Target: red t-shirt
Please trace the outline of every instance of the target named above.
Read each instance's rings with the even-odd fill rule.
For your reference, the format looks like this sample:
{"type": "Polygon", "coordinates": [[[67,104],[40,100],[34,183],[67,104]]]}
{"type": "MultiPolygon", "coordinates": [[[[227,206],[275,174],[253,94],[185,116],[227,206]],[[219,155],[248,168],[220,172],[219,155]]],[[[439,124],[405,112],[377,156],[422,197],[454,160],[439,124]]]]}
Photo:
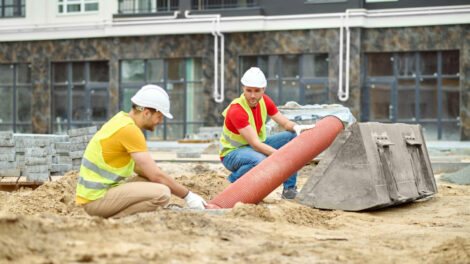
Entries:
{"type": "MultiPolygon", "coordinates": [[[[239,134],[238,130],[250,125],[249,121],[249,117],[248,115],[240,104],[232,104],[227,112],[225,119],[225,124],[228,129],[235,134],[239,134]]],[[[254,117],[256,128],[257,133],[259,133],[262,126],[262,121],[261,110],[259,106],[259,101],[255,108],[251,108],[254,117]]],[[[278,109],[272,100],[265,94],[263,96],[266,106],[268,115],[272,116],[278,113],[278,109]]]]}

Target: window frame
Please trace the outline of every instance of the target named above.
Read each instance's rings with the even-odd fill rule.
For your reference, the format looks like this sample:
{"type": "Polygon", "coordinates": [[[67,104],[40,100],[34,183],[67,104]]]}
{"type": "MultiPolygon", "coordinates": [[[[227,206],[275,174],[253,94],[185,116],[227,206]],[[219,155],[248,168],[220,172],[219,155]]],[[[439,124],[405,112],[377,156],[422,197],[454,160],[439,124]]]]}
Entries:
{"type": "Polygon", "coordinates": [[[57,14],[62,15],[84,14],[89,14],[98,13],[99,11],[99,0],[57,0],[57,14]],[[67,7],[71,5],[77,5],[79,4],[80,6],[80,11],[76,12],[69,12],[67,7]],[[97,10],[86,11],[85,8],[86,4],[94,4],[96,3],[97,5],[97,10]],[[62,13],[60,10],[61,5],[62,7],[62,13]]]}
{"type": "MultiPolygon", "coordinates": [[[[242,64],[241,61],[243,57],[257,57],[257,64],[256,66],[261,68],[262,62],[262,57],[268,57],[272,56],[277,57],[277,74],[275,74],[274,78],[267,77],[267,81],[277,81],[277,87],[269,87],[265,89],[277,89],[277,98],[271,98],[278,106],[283,101],[282,90],[285,83],[290,81],[298,83],[299,93],[299,98],[295,101],[302,105],[311,103],[305,101],[306,97],[305,94],[307,85],[324,85],[324,99],[321,104],[328,104],[330,100],[329,93],[329,79],[328,75],[329,69],[327,69],[327,76],[316,77],[312,76],[306,77],[304,76],[303,63],[302,63],[306,55],[313,55],[314,57],[323,55],[327,55],[326,59],[329,63],[329,53],[302,53],[300,54],[260,54],[238,55],[238,72],[240,79],[244,72],[241,68],[242,64]],[[283,56],[294,55],[298,56],[298,74],[294,77],[283,77],[283,56]]],[[[238,93],[242,94],[242,84],[239,82],[238,93]]],[[[267,69],[262,72],[265,72],[267,69]]]]}
{"type": "Polygon", "coordinates": [[[437,140],[443,139],[443,124],[456,124],[461,127],[460,120],[460,115],[453,119],[443,117],[443,97],[444,99],[442,79],[452,79],[459,80],[459,97],[461,96],[460,81],[460,73],[450,74],[442,74],[443,58],[443,52],[458,52],[460,58],[460,51],[456,50],[427,50],[425,51],[395,52],[376,52],[364,53],[364,60],[363,64],[364,74],[364,83],[361,94],[361,121],[389,122],[393,123],[397,122],[426,125],[432,124],[436,124],[437,128],[437,140]],[[388,119],[371,119],[370,90],[376,84],[385,84],[390,85],[390,107],[388,119]],[[415,105],[415,110],[416,116],[410,119],[402,119],[398,118],[399,97],[398,96],[399,86],[398,82],[403,80],[414,81],[415,105]],[[420,96],[421,83],[426,80],[435,80],[437,92],[437,118],[421,118],[420,96]],[[368,56],[378,53],[383,54],[389,54],[393,63],[393,74],[389,76],[368,76],[368,56]],[[398,57],[403,54],[414,54],[414,66],[415,73],[411,75],[400,75],[398,69],[398,57]],[[436,72],[432,74],[422,74],[420,67],[421,65],[420,60],[422,55],[431,52],[436,52],[436,72]]]}
{"type": "Polygon", "coordinates": [[[110,108],[109,104],[110,94],[110,77],[109,70],[110,72],[109,61],[105,60],[98,60],[94,61],[56,61],[50,62],[51,76],[50,78],[51,82],[51,102],[50,106],[51,112],[51,121],[52,131],[55,133],[65,133],[68,131],[58,131],[61,129],[56,129],[56,126],[66,125],[66,130],[94,125],[99,126],[103,125],[110,117],[110,108]],[[90,107],[92,93],[96,90],[106,91],[107,96],[106,117],[101,120],[92,120],[89,110],[91,110],[91,105],[90,107]],[[85,97],[84,107],[86,112],[86,116],[84,120],[76,120],[72,118],[73,113],[72,94],[72,90],[75,85],[79,85],[84,87],[85,97]],[[67,120],[62,122],[57,122],[54,118],[55,104],[54,97],[55,87],[66,87],[67,113],[67,120]],[[108,62],[108,78],[108,82],[92,82],[90,78],[90,63],[94,62],[108,62]],[[56,82],[55,80],[54,63],[65,63],[67,68],[66,71],[66,82],[56,82]],[[84,78],[82,82],[74,82],[73,80],[72,63],[84,63],[84,78]]]}
{"type": "MultiPolygon", "coordinates": [[[[156,130],[163,129],[163,136],[162,140],[167,140],[169,136],[168,130],[168,126],[173,125],[183,125],[183,134],[176,138],[182,139],[186,137],[188,132],[188,125],[199,125],[203,126],[206,122],[205,120],[197,121],[188,121],[187,118],[188,113],[187,100],[188,84],[203,84],[203,79],[195,80],[188,80],[187,66],[190,59],[200,59],[202,65],[203,57],[178,57],[174,58],[128,58],[119,60],[119,105],[122,110],[125,111],[124,106],[124,89],[135,89],[136,91],[146,84],[153,84],[161,86],[167,92],[168,85],[183,84],[183,121],[170,120],[165,117],[163,123],[158,126],[156,130]],[[123,61],[130,61],[133,60],[139,60],[144,62],[144,76],[143,81],[129,82],[125,84],[122,80],[122,69],[123,61]],[[164,69],[163,72],[163,79],[158,82],[151,82],[149,77],[147,68],[150,60],[162,60],[164,69]],[[185,64],[182,75],[184,76],[179,80],[168,80],[168,60],[183,60],[184,66],[185,64]]],[[[144,131],[145,136],[148,137],[148,132],[144,131]]]]}
{"type": "MultiPolygon", "coordinates": [[[[6,87],[6,88],[10,87],[13,89],[12,94],[13,98],[11,98],[13,103],[12,108],[12,122],[1,122],[0,125],[11,126],[11,130],[15,133],[17,132],[19,126],[30,127],[29,132],[32,133],[32,107],[30,109],[31,112],[30,121],[19,121],[18,116],[18,106],[17,102],[21,99],[18,98],[18,88],[30,88],[32,94],[32,87],[33,89],[31,76],[32,74],[30,69],[29,72],[29,83],[21,83],[21,84],[17,82],[17,76],[18,66],[22,64],[28,65],[26,66],[31,69],[31,63],[8,63],[3,65],[9,65],[13,69],[12,72],[13,76],[12,77],[13,83],[4,85],[6,84],[0,83],[0,87],[6,87]]],[[[30,100],[32,101],[32,95],[30,100]]]]}
{"type": "MultiPolygon", "coordinates": [[[[12,0],[14,1],[13,4],[9,5],[7,5],[5,4],[5,0],[0,0],[0,17],[3,18],[12,18],[25,17],[26,13],[25,6],[25,0],[12,0]],[[6,16],[5,13],[6,8],[10,8],[11,7],[16,8],[16,9],[17,12],[19,8],[20,13],[21,14],[17,15],[6,16]]],[[[15,9],[13,9],[14,10],[15,12],[15,9]]]]}

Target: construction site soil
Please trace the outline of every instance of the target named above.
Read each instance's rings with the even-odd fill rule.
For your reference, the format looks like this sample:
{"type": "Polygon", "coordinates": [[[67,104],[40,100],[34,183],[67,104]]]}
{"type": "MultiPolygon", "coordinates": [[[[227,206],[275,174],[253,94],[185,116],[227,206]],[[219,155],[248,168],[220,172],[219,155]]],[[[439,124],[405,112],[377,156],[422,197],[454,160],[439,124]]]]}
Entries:
{"type": "MultiPolygon", "coordinates": [[[[177,208],[184,205],[184,201],[176,197],[171,198],[170,204],[173,209],[163,208],[154,212],[142,213],[118,219],[108,219],[88,216],[81,207],[74,204],[75,189],[78,173],[72,170],[59,180],[47,183],[33,190],[24,188],[11,192],[0,192],[0,263],[259,263],[470,263],[470,187],[444,183],[436,176],[440,193],[427,199],[395,207],[366,212],[350,212],[314,209],[293,202],[279,199],[281,188],[277,189],[257,205],[239,203],[233,209],[199,212],[177,208]]],[[[200,194],[208,201],[230,184],[225,178],[229,174],[220,164],[208,163],[159,163],[160,167],[194,192],[200,194]]],[[[303,184],[314,168],[314,163],[304,167],[299,174],[299,187],[303,184]]]]}

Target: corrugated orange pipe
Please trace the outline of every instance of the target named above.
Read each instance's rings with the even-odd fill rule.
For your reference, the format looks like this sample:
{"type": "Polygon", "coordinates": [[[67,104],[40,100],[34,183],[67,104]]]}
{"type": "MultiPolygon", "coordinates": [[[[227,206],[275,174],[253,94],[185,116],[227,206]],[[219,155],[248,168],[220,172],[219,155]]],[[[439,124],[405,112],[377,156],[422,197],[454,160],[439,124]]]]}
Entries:
{"type": "Polygon", "coordinates": [[[231,208],[238,202],[255,204],[261,201],[288,178],[297,171],[331,145],[331,144],[344,127],[340,119],[334,116],[327,116],[316,123],[314,128],[305,131],[268,157],[255,167],[253,168],[210,201],[206,209],[231,208]]]}

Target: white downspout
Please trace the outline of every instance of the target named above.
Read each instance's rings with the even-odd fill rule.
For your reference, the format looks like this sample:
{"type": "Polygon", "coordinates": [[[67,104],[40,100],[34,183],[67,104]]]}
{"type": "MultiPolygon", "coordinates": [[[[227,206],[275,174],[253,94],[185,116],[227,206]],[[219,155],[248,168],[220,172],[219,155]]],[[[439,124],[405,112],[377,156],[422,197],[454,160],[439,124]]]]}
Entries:
{"type": "Polygon", "coordinates": [[[343,32],[344,16],[340,14],[340,18],[341,22],[340,26],[339,53],[339,79],[337,97],[341,100],[342,95],[343,93],[342,88],[343,90],[343,75],[342,77],[343,71],[343,32]]]}
{"type": "Polygon", "coordinates": [[[217,21],[217,28],[216,33],[220,38],[221,44],[220,57],[220,76],[221,74],[220,83],[220,92],[216,89],[215,88],[214,94],[214,98],[215,102],[220,103],[224,102],[224,70],[225,66],[224,59],[224,35],[221,33],[220,28],[220,16],[218,16],[217,21]]]}
{"type": "Polygon", "coordinates": [[[346,10],[345,15],[346,13],[346,23],[345,21],[346,27],[346,65],[345,69],[346,73],[345,84],[345,88],[343,91],[342,82],[342,74],[343,58],[342,54],[343,50],[343,30],[344,24],[343,15],[341,15],[341,19],[340,40],[340,72],[339,76],[340,80],[339,84],[338,95],[339,100],[344,102],[348,100],[349,98],[349,80],[350,52],[350,40],[349,17],[349,11],[351,10],[346,10]]]}
{"type": "MultiPolygon", "coordinates": [[[[218,36],[221,36],[223,40],[223,36],[220,32],[219,26],[220,24],[220,14],[208,15],[189,15],[190,10],[186,10],[184,14],[186,18],[206,18],[210,19],[212,23],[212,27],[211,32],[214,37],[214,82],[213,95],[214,99],[217,103],[221,103],[223,100],[223,87],[220,95],[218,90],[218,63],[219,65],[218,58],[218,36]]],[[[223,84],[224,73],[222,69],[221,75],[222,83],[222,88],[223,84]]],[[[224,46],[224,42],[222,42],[221,48],[223,51],[224,46]]],[[[221,56],[223,58],[223,52],[221,56]]]]}

